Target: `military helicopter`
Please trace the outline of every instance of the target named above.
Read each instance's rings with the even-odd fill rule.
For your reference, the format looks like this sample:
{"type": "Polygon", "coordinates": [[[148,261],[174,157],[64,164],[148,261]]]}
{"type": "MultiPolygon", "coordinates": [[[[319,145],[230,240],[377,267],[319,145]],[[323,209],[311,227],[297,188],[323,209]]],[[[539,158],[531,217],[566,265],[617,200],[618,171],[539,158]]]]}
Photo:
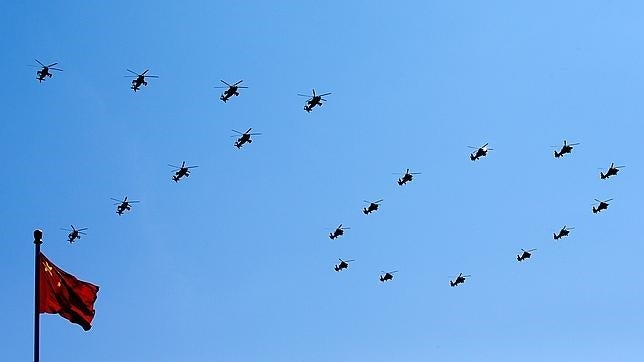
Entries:
{"type": "Polygon", "coordinates": [[[399,271],[394,271],[388,272],[380,271],[385,274],[383,274],[379,276],[379,280],[382,282],[384,282],[389,281],[393,279],[393,274],[399,271]]]}
{"type": "Polygon", "coordinates": [[[159,78],[159,76],[153,75],[146,75],[146,73],[150,70],[148,69],[143,72],[144,73],[138,74],[130,69],[126,69],[126,70],[135,75],[128,75],[123,77],[134,78],[136,78],[132,80],[131,89],[135,92],[139,90],[141,85],[146,86],[148,84],[145,80],[145,78],[159,78]]]}
{"type": "Polygon", "coordinates": [[[121,215],[127,210],[131,210],[131,205],[129,205],[133,203],[137,203],[140,201],[128,201],[127,195],[123,201],[113,198],[110,199],[117,202],[113,204],[115,205],[119,205],[117,207],[116,214],[121,215]]]}
{"type": "Polygon", "coordinates": [[[570,231],[574,229],[574,227],[569,227],[568,229],[565,225],[559,232],[559,234],[557,234],[553,233],[553,238],[556,240],[561,239],[559,238],[565,237],[569,235],[570,231]]]}
{"type": "Polygon", "coordinates": [[[397,181],[398,185],[402,186],[408,182],[412,181],[413,177],[413,175],[422,174],[418,172],[409,172],[409,170],[408,168],[402,178],[399,178],[397,181]]]}
{"type": "Polygon", "coordinates": [[[478,148],[476,147],[468,146],[469,148],[476,149],[476,151],[470,154],[470,158],[473,162],[477,160],[481,157],[485,157],[486,156],[488,151],[493,150],[492,148],[488,148],[488,143],[487,143],[482,146],[478,148]]]}
{"type": "Polygon", "coordinates": [[[614,166],[614,163],[611,163],[611,165],[605,174],[602,172],[600,172],[600,178],[602,179],[606,179],[610,177],[611,176],[617,175],[621,167],[622,168],[626,166],[614,166]]]}
{"type": "Polygon", "coordinates": [[[521,249],[522,251],[522,253],[518,255],[517,256],[517,260],[520,262],[531,257],[533,251],[537,250],[538,249],[533,249],[527,250],[521,249]]]}
{"type": "Polygon", "coordinates": [[[378,204],[384,200],[382,199],[374,202],[372,202],[364,200],[364,202],[369,203],[369,206],[362,209],[364,214],[368,214],[374,211],[377,211],[380,205],[378,204]]]}
{"type": "Polygon", "coordinates": [[[459,274],[455,279],[454,281],[450,281],[450,286],[453,287],[457,286],[460,284],[465,282],[467,280],[465,279],[471,276],[469,275],[462,275],[462,273],[459,273],[459,274]]]}
{"type": "Polygon", "coordinates": [[[557,158],[559,158],[563,156],[568,153],[571,153],[573,146],[579,145],[579,143],[575,143],[567,144],[567,142],[565,139],[563,145],[561,148],[559,152],[558,153],[555,149],[554,153],[554,157],[557,158]]]}
{"type": "Polygon", "coordinates": [[[82,231],[89,229],[87,228],[83,228],[77,229],[72,225],[70,225],[72,229],[61,228],[61,230],[67,231],[69,232],[68,237],[68,242],[73,243],[76,239],[80,239],[81,235],[85,235],[87,234],[82,231]]]}
{"type": "Polygon", "coordinates": [[[335,231],[329,234],[330,239],[332,239],[332,240],[341,236],[344,234],[344,230],[350,229],[350,227],[342,227],[342,224],[340,224],[335,230],[335,231]]]}
{"type": "MultiPolygon", "coordinates": [[[[240,86],[238,85],[244,81],[242,80],[241,80],[233,84],[232,85],[222,80],[220,81],[225,84],[228,88],[224,91],[220,97],[220,101],[221,100],[225,103],[233,96],[239,96],[239,94],[238,89],[245,88],[249,88],[245,86],[240,86]]],[[[214,87],[219,89],[223,88],[227,88],[226,87],[214,87]]]]}
{"type": "Polygon", "coordinates": [[[321,97],[323,97],[331,94],[333,93],[327,93],[319,95],[318,96],[313,88],[312,92],[312,96],[302,94],[298,94],[298,96],[309,97],[311,98],[305,103],[304,108],[305,111],[310,112],[316,105],[321,106],[322,106],[322,101],[326,101],[327,100],[321,97]]]}
{"type": "Polygon", "coordinates": [[[34,59],[41,67],[42,65],[42,69],[37,71],[37,75],[36,79],[38,79],[40,83],[41,82],[47,77],[51,78],[53,75],[50,71],[50,70],[63,71],[63,70],[58,68],[54,68],[54,66],[58,64],[58,62],[47,65],[42,64],[38,59],[34,59]]]}
{"type": "MultiPolygon", "coordinates": [[[[249,128],[246,132],[242,133],[238,131],[234,130],[231,130],[241,135],[237,140],[234,145],[236,147],[239,149],[246,143],[252,143],[251,135],[261,135],[261,133],[250,133],[251,129],[253,128],[249,128]]],[[[237,136],[232,136],[235,137],[237,136]]]]}
{"type": "Polygon", "coordinates": [[[600,203],[599,204],[596,208],[594,205],[592,209],[593,213],[597,213],[607,209],[609,205],[609,202],[613,200],[614,199],[610,199],[603,201],[601,201],[597,199],[594,200],[600,203]]]}
{"type": "Polygon", "coordinates": [[[356,261],[352,259],[350,260],[345,260],[339,259],[340,263],[339,263],[334,266],[334,270],[337,272],[338,272],[344,269],[348,268],[349,264],[347,263],[351,262],[356,261]]]}
{"type": "Polygon", "coordinates": [[[183,161],[181,167],[169,164],[167,165],[176,169],[172,171],[176,174],[172,176],[172,180],[176,182],[178,182],[183,176],[188,177],[190,174],[190,169],[200,167],[198,166],[187,166],[185,165],[185,161],[183,161]]]}

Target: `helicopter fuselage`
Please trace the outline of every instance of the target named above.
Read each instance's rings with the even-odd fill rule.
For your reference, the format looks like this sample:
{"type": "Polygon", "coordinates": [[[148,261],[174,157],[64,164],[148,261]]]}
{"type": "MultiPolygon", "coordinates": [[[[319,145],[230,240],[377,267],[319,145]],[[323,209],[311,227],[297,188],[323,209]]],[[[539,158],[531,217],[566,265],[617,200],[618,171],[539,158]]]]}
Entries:
{"type": "Polygon", "coordinates": [[[47,67],[43,67],[41,70],[37,71],[37,78],[41,83],[45,78],[46,77],[52,77],[52,75],[49,71],[49,68],[47,67]]]}

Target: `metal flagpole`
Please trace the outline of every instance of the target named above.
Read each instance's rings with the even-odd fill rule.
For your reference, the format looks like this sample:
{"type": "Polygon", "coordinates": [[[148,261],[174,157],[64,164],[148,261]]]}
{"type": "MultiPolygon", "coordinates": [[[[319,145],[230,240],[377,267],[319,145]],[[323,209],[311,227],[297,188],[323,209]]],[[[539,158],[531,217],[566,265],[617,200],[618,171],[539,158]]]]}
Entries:
{"type": "Polygon", "coordinates": [[[37,228],[34,232],[35,256],[35,303],[34,307],[35,311],[34,318],[34,362],[39,362],[39,318],[40,314],[39,310],[40,290],[39,286],[40,284],[40,246],[42,243],[42,238],[43,232],[37,228]]]}

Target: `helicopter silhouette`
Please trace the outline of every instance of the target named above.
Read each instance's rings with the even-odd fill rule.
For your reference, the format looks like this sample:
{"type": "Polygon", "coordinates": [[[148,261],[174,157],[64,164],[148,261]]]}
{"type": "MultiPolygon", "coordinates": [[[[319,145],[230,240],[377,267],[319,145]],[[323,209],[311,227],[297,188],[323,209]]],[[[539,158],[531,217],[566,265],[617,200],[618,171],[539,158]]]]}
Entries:
{"type": "Polygon", "coordinates": [[[332,240],[341,236],[344,234],[344,230],[350,229],[350,227],[342,227],[342,224],[340,224],[335,230],[335,231],[329,234],[330,239],[332,239],[332,240]]]}
{"type": "Polygon", "coordinates": [[[339,263],[334,266],[334,270],[337,272],[341,271],[344,269],[348,268],[349,264],[347,263],[351,262],[356,261],[352,259],[350,260],[345,260],[339,259],[340,263],[339,263]]]}
{"type": "Polygon", "coordinates": [[[571,153],[573,146],[579,145],[579,143],[575,143],[567,144],[567,142],[565,139],[563,145],[561,148],[559,152],[558,153],[555,149],[554,153],[554,157],[557,158],[559,158],[563,156],[568,153],[571,153]]]}
{"type": "Polygon", "coordinates": [[[453,287],[457,286],[460,284],[465,282],[467,280],[465,279],[471,276],[469,275],[462,275],[462,273],[458,273],[460,274],[454,279],[456,280],[452,281],[450,279],[450,286],[453,287]]]}
{"type": "Polygon", "coordinates": [[[593,213],[597,213],[607,209],[609,205],[609,202],[613,200],[614,199],[610,199],[603,201],[596,199],[594,200],[600,203],[599,204],[597,207],[593,206],[592,209],[593,213]]]}
{"type": "Polygon", "coordinates": [[[87,235],[83,231],[87,230],[89,228],[83,228],[77,229],[72,225],[70,225],[72,229],[61,228],[61,230],[67,231],[69,232],[68,237],[68,242],[73,243],[76,239],[80,239],[82,234],[83,235],[87,235]]]}
{"type": "Polygon", "coordinates": [[[518,255],[517,256],[517,260],[520,262],[531,257],[533,251],[537,250],[538,249],[533,249],[527,250],[521,249],[522,251],[522,253],[518,255]]]}
{"type": "Polygon", "coordinates": [[[117,202],[113,204],[115,205],[119,205],[117,207],[116,214],[121,215],[126,211],[131,210],[131,204],[133,203],[137,203],[140,201],[128,201],[128,197],[126,196],[123,201],[113,198],[110,199],[117,202]]]}
{"type": "Polygon", "coordinates": [[[610,166],[605,175],[603,172],[600,172],[600,178],[602,179],[606,179],[610,177],[611,176],[617,175],[621,167],[622,168],[626,166],[614,166],[614,162],[613,164],[612,162],[610,166]]]}
{"type": "MultiPolygon", "coordinates": [[[[241,135],[237,140],[234,145],[236,147],[239,149],[246,143],[252,143],[251,135],[261,135],[261,133],[250,133],[251,129],[253,128],[249,128],[246,132],[242,133],[236,130],[231,130],[241,135]]],[[[232,136],[235,137],[237,136],[232,136]]]]}
{"type": "Polygon", "coordinates": [[[172,180],[176,182],[178,182],[183,176],[188,177],[189,177],[191,168],[196,168],[200,166],[185,166],[185,161],[183,161],[181,167],[169,164],[167,165],[176,169],[172,171],[176,174],[172,176],[172,180]]]}
{"type": "Polygon", "coordinates": [[[123,77],[134,78],[131,83],[131,89],[135,92],[139,90],[141,85],[146,86],[147,86],[148,83],[144,80],[147,78],[159,78],[159,76],[153,75],[146,75],[146,73],[150,70],[148,69],[143,72],[144,73],[139,74],[129,69],[125,70],[135,75],[128,75],[123,77]]]}
{"type": "Polygon", "coordinates": [[[239,96],[239,94],[238,89],[245,88],[249,88],[245,86],[240,86],[238,85],[244,81],[242,80],[241,80],[231,85],[223,80],[220,81],[223,83],[228,87],[214,87],[217,88],[228,88],[221,94],[220,98],[225,104],[231,97],[235,96],[239,96]]]}
{"type": "Polygon", "coordinates": [[[559,232],[559,234],[557,234],[553,233],[553,236],[554,240],[557,240],[563,237],[565,237],[569,235],[570,231],[574,229],[574,227],[571,227],[567,228],[564,224],[564,226],[559,232]]]}
{"type": "Polygon", "coordinates": [[[408,182],[412,181],[413,179],[413,175],[422,174],[418,172],[409,172],[409,170],[408,168],[403,176],[403,177],[398,179],[397,182],[400,186],[404,185],[408,182]]]}
{"type": "Polygon", "coordinates": [[[382,282],[384,282],[392,280],[394,276],[392,275],[397,272],[398,272],[397,270],[395,271],[388,272],[380,271],[385,274],[383,274],[379,276],[379,280],[382,282]]]}
{"type": "Polygon", "coordinates": [[[481,157],[483,157],[487,156],[487,152],[494,149],[487,147],[489,143],[486,143],[482,146],[477,148],[477,147],[468,146],[469,148],[476,149],[476,151],[470,154],[470,158],[473,162],[477,160],[481,157]]]}
{"type": "Polygon", "coordinates": [[[36,72],[37,76],[36,78],[40,83],[48,77],[50,78],[54,75],[49,71],[51,70],[62,71],[64,70],[58,68],[54,68],[54,66],[58,64],[57,62],[47,65],[42,64],[38,59],[34,59],[42,68],[36,72]]]}
{"type": "Polygon", "coordinates": [[[316,94],[315,89],[313,89],[312,92],[312,96],[302,94],[298,94],[298,96],[308,97],[311,98],[305,102],[304,109],[305,111],[310,112],[316,105],[318,106],[322,106],[322,101],[326,101],[327,100],[321,97],[323,97],[331,94],[333,93],[327,93],[319,95],[316,94]]]}
{"type": "Polygon", "coordinates": [[[372,202],[364,200],[364,202],[369,203],[368,207],[363,208],[363,212],[364,214],[368,214],[372,212],[377,211],[380,205],[378,204],[384,200],[382,199],[374,202],[372,202]]]}

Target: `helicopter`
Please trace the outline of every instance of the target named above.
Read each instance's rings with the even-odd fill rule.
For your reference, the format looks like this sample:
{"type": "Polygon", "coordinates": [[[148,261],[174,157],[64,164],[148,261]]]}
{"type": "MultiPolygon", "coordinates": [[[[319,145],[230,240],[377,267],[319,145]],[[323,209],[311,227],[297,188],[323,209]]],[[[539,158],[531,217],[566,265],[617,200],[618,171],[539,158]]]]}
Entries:
{"type": "Polygon", "coordinates": [[[148,84],[145,80],[146,76],[148,78],[159,78],[159,76],[153,75],[146,75],[146,73],[150,70],[148,69],[143,72],[144,73],[138,74],[130,69],[126,69],[126,70],[131,73],[135,75],[129,75],[123,77],[134,78],[131,83],[131,89],[135,92],[139,90],[141,85],[146,86],[148,84]]]}
{"type": "Polygon", "coordinates": [[[58,64],[57,62],[47,65],[42,64],[38,59],[34,59],[41,67],[42,65],[42,69],[37,71],[36,73],[37,75],[36,79],[40,82],[42,82],[47,77],[51,78],[53,75],[50,71],[50,70],[63,71],[63,70],[58,68],[54,68],[54,66],[58,64]]]}
{"type": "Polygon", "coordinates": [[[117,208],[116,212],[118,215],[122,215],[125,211],[130,210],[131,210],[131,205],[129,204],[136,203],[140,202],[138,201],[128,201],[127,195],[123,201],[113,198],[110,199],[117,202],[113,205],[118,205],[117,208]]]}
{"type": "Polygon", "coordinates": [[[538,249],[533,249],[527,250],[521,249],[522,251],[523,252],[519,255],[517,255],[517,260],[520,262],[531,257],[533,251],[537,250],[538,249]]]}
{"type": "Polygon", "coordinates": [[[564,226],[559,232],[559,234],[557,234],[553,233],[553,238],[556,240],[561,239],[559,238],[565,237],[569,235],[570,231],[574,229],[574,227],[571,227],[567,228],[564,224],[564,226]]]}
{"type": "Polygon", "coordinates": [[[408,168],[403,176],[403,177],[398,179],[397,182],[400,186],[404,185],[408,182],[412,181],[413,177],[413,175],[422,174],[418,172],[409,172],[409,170],[408,168]]]}
{"type": "Polygon", "coordinates": [[[178,182],[183,176],[188,177],[190,174],[190,169],[200,167],[198,166],[185,166],[185,161],[183,161],[181,167],[169,164],[167,165],[176,169],[172,171],[176,174],[172,176],[172,180],[176,182],[178,182]]]}
{"type": "Polygon", "coordinates": [[[626,166],[614,166],[614,163],[611,163],[611,165],[605,174],[602,172],[600,172],[600,178],[602,179],[606,179],[610,177],[611,176],[617,175],[621,167],[622,168],[626,166]]]}
{"type": "Polygon", "coordinates": [[[575,143],[567,144],[567,142],[565,139],[563,145],[561,148],[559,152],[558,153],[555,149],[554,153],[554,157],[557,158],[559,158],[563,156],[568,153],[571,153],[573,146],[579,145],[579,143],[575,143]]]}
{"type": "Polygon", "coordinates": [[[393,279],[393,274],[399,271],[395,271],[387,272],[382,271],[383,274],[379,276],[379,280],[382,282],[384,282],[389,281],[393,279]]]}
{"type": "Polygon", "coordinates": [[[309,97],[311,98],[308,100],[304,106],[304,110],[308,112],[312,112],[311,111],[316,105],[321,106],[322,106],[322,101],[326,101],[327,100],[321,97],[323,97],[331,94],[333,93],[327,93],[319,95],[318,96],[313,88],[312,92],[312,96],[302,94],[298,94],[298,96],[309,97]]]}
{"type": "Polygon", "coordinates": [[[600,203],[599,204],[597,207],[593,206],[592,209],[593,213],[597,213],[607,209],[609,205],[609,202],[613,200],[614,199],[610,199],[603,201],[601,201],[597,199],[594,200],[600,203]]]}
{"type": "Polygon", "coordinates": [[[454,279],[456,280],[452,281],[450,279],[450,286],[453,287],[457,286],[460,284],[465,282],[467,280],[465,279],[471,276],[469,275],[462,275],[462,273],[458,273],[460,274],[454,279]]]}
{"type": "Polygon", "coordinates": [[[89,229],[87,228],[83,228],[77,229],[72,225],[70,225],[72,229],[61,228],[61,230],[67,231],[69,232],[68,237],[68,242],[73,243],[76,239],[80,239],[81,235],[85,235],[87,234],[82,231],[89,229]]]}
{"type": "Polygon", "coordinates": [[[336,229],[335,231],[329,234],[330,239],[332,239],[332,240],[341,236],[344,234],[344,230],[350,229],[350,227],[342,227],[342,224],[340,224],[336,229]]]}
{"type": "Polygon", "coordinates": [[[374,211],[377,211],[380,205],[378,204],[384,200],[382,199],[374,202],[372,202],[364,200],[364,202],[369,203],[369,206],[362,209],[364,214],[368,214],[374,211]]]}
{"type": "Polygon", "coordinates": [[[238,131],[234,130],[231,130],[241,135],[237,140],[234,145],[236,147],[239,149],[246,143],[252,143],[251,135],[261,135],[261,133],[250,133],[251,129],[253,128],[249,128],[246,132],[242,133],[238,131]]]}
{"type": "Polygon", "coordinates": [[[348,268],[349,264],[347,263],[351,262],[356,261],[352,259],[350,260],[345,260],[339,259],[340,263],[334,266],[334,270],[337,272],[341,271],[344,269],[348,268]]]}
{"type": "MultiPolygon", "coordinates": [[[[232,85],[222,80],[220,81],[225,84],[228,88],[224,91],[220,97],[220,101],[221,100],[225,103],[233,96],[239,96],[239,94],[238,89],[245,88],[249,88],[245,86],[240,86],[238,85],[244,81],[242,80],[241,80],[233,84],[232,85]]],[[[217,88],[227,88],[225,87],[214,87],[217,88]]]]}
{"type": "Polygon", "coordinates": [[[488,143],[485,143],[484,145],[478,148],[476,147],[468,146],[469,148],[476,149],[476,151],[470,154],[470,158],[473,162],[477,160],[481,157],[485,157],[486,156],[488,151],[493,150],[492,148],[488,148],[488,143]]]}

